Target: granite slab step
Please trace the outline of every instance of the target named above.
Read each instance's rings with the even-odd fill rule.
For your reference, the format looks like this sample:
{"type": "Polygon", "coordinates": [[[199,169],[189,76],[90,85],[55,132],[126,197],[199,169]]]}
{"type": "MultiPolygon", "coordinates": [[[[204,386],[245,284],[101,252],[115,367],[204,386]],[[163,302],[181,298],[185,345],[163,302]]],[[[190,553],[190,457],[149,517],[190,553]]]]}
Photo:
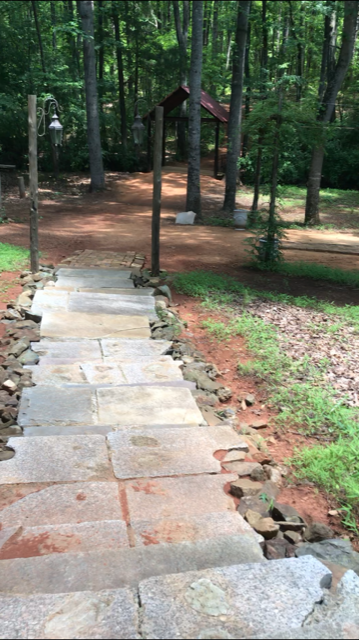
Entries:
{"type": "Polygon", "coordinates": [[[261,639],[269,632],[277,630],[280,625],[290,628],[298,628],[304,624],[316,605],[323,599],[324,591],[331,585],[331,573],[323,564],[307,556],[302,558],[302,563],[293,558],[258,564],[239,565],[157,577],[142,582],[139,586],[140,601],[142,608],[142,619],[141,632],[143,637],[160,639],[175,638],[245,638],[257,633],[261,639]]]}
{"type": "Polygon", "coordinates": [[[154,297],[127,296],[111,294],[83,292],[70,292],[69,297],[68,310],[72,312],[88,313],[93,314],[126,315],[137,316],[142,315],[148,317],[152,320],[157,319],[157,314],[155,308],[155,301],[154,297]]]}
{"type": "Polygon", "coordinates": [[[76,278],[80,277],[85,278],[101,277],[108,278],[113,281],[120,279],[130,279],[132,272],[132,270],[97,268],[72,268],[60,267],[56,272],[57,277],[76,278]]]}
{"type": "Polygon", "coordinates": [[[127,532],[127,524],[122,520],[113,520],[109,521],[101,520],[101,521],[65,524],[26,526],[26,522],[22,525],[4,528],[0,532],[0,560],[28,557],[36,557],[54,554],[83,553],[96,551],[115,550],[130,547],[127,532]]]}
{"type": "Polygon", "coordinates": [[[17,527],[25,525],[29,527],[76,524],[87,522],[110,521],[124,520],[124,516],[120,502],[118,484],[114,482],[89,481],[87,482],[71,482],[66,484],[38,485],[17,485],[14,492],[8,487],[9,498],[6,500],[5,491],[2,497],[0,513],[0,531],[8,527],[17,527]]]}
{"type": "Polygon", "coordinates": [[[80,338],[95,339],[116,337],[136,339],[149,338],[151,334],[148,320],[145,316],[127,315],[116,316],[105,314],[93,314],[63,311],[53,311],[43,310],[40,332],[41,337],[62,339],[71,338],[80,338]]]}
{"type": "Polygon", "coordinates": [[[88,639],[92,638],[103,639],[115,638],[120,640],[135,639],[140,639],[139,628],[138,597],[135,591],[131,589],[118,589],[95,592],[86,591],[73,593],[31,595],[19,597],[0,597],[0,632],[2,637],[22,639],[39,638],[60,638],[65,639],[84,638],[88,639]]]}
{"type": "Polygon", "coordinates": [[[36,291],[32,304],[31,311],[38,316],[42,316],[44,310],[57,311],[67,311],[96,314],[125,315],[144,315],[156,320],[157,316],[155,309],[155,298],[150,296],[120,295],[99,293],[92,293],[70,292],[59,290],[53,288],[36,291]]]}
{"type": "MultiPolygon", "coordinates": [[[[124,425],[120,427],[113,425],[108,426],[104,425],[78,426],[74,425],[66,426],[48,426],[43,426],[23,427],[23,436],[26,437],[53,436],[84,435],[101,435],[105,436],[113,431],[120,429],[126,430],[131,428],[135,425],[124,425]]],[[[164,428],[168,426],[178,429],[181,429],[191,427],[197,427],[198,424],[179,424],[175,425],[156,425],[160,428],[164,428]]]]}
{"type": "Polygon", "coordinates": [[[88,293],[109,293],[113,294],[130,296],[141,297],[150,297],[154,295],[155,289],[151,287],[140,287],[132,289],[110,288],[88,288],[79,288],[78,291],[88,293]]]}
{"type": "Polygon", "coordinates": [[[130,289],[134,289],[134,282],[130,278],[115,276],[98,274],[96,275],[86,277],[82,276],[75,276],[73,277],[58,275],[58,279],[55,283],[55,288],[64,289],[71,291],[82,288],[87,288],[91,289],[96,288],[109,289],[113,288],[130,289]]]}
{"type": "Polygon", "coordinates": [[[104,589],[116,589],[129,586],[134,587],[141,581],[149,577],[205,569],[211,567],[225,567],[230,565],[244,563],[265,563],[261,548],[254,538],[246,536],[227,536],[194,542],[184,542],[176,544],[157,544],[125,549],[86,553],[53,554],[38,557],[20,558],[0,561],[0,593],[7,594],[63,593],[88,590],[97,591],[104,589]]]}
{"type": "Polygon", "coordinates": [[[118,479],[167,477],[178,475],[183,476],[187,475],[217,473],[221,473],[221,463],[213,457],[217,449],[216,443],[211,438],[206,429],[201,427],[182,428],[179,438],[178,429],[174,428],[156,428],[145,426],[110,433],[107,437],[114,474],[118,479]]]}
{"type": "Polygon", "coordinates": [[[160,477],[195,475],[213,473],[221,473],[221,463],[213,457],[218,448],[216,442],[204,427],[191,427],[182,429],[179,438],[178,429],[169,427],[156,428],[147,425],[143,427],[133,427],[129,429],[109,433],[107,438],[112,464],[116,478],[123,480],[130,478],[156,478],[160,477]]]}
{"type": "Polygon", "coordinates": [[[67,426],[115,425],[119,427],[131,424],[139,425],[164,424],[203,424],[203,418],[189,389],[175,386],[153,385],[125,385],[121,387],[69,387],[39,386],[23,389],[19,410],[18,421],[19,426],[67,426]]]}
{"type": "Polygon", "coordinates": [[[170,356],[161,356],[156,360],[149,362],[138,362],[124,361],[120,363],[97,364],[89,363],[62,365],[41,365],[25,367],[32,372],[32,380],[36,385],[61,386],[74,384],[79,385],[87,384],[100,385],[146,384],[179,381],[183,381],[182,371],[179,366],[180,361],[174,361],[170,356]]]}
{"type": "Polygon", "coordinates": [[[15,450],[15,456],[8,460],[0,462],[0,485],[28,483],[54,482],[101,481],[112,480],[113,476],[108,454],[105,438],[99,435],[83,436],[74,435],[60,438],[50,436],[38,438],[10,438],[7,446],[15,450]]]}
{"type": "Polygon", "coordinates": [[[129,340],[118,338],[113,339],[91,340],[88,339],[60,340],[41,339],[39,342],[30,344],[32,348],[40,357],[40,365],[49,363],[53,364],[90,363],[102,363],[126,361],[144,361],[149,363],[149,359],[157,358],[165,354],[170,349],[171,345],[170,341],[160,340],[137,339],[129,340]]]}
{"type": "Polygon", "coordinates": [[[173,423],[174,424],[186,423],[191,424],[196,423],[200,425],[204,422],[202,415],[189,389],[179,388],[129,386],[101,388],[96,391],[98,407],[98,424],[115,424],[121,427],[129,424],[144,425],[173,423]]]}

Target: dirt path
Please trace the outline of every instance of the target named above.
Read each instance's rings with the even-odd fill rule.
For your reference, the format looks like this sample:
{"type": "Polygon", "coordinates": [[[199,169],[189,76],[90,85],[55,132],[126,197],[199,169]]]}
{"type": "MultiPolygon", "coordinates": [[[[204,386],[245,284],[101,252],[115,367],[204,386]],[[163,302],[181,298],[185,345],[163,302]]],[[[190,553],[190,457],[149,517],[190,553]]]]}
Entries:
{"type": "MultiPolygon", "coordinates": [[[[109,174],[107,178],[107,190],[103,193],[90,195],[87,191],[88,177],[73,177],[70,185],[61,192],[43,187],[40,191],[40,247],[49,261],[58,262],[78,249],[137,250],[150,256],[150,241],[152,185],[152,174],[109,174]]],[[[180,228],[174,224],[175,214],[185,208],[186,175],[182,173],[172,173],[166,169],[163,178],[161,245],[161,257],[162,267],[169,270],[189,270],[199,268],[213,269],[241,276],[242,266],[247,257],[244,240],[247,234],[228,228],[201,226],[180,228]]],[[[6,200],[6,211],[8,216],[17,222],[2,226],[2,240],[24,246],[28,246],[28,200],[20,200],[16,195],[6,200]]],[[[297,251],[285,251],[285,258],[290,261],[301,260],[350,269],[359,268],[359,256],[297,251]]],[[[202,175],[203,211],[209,213],[220,209],[223,197],[224,183],[202,175]]],[[[316,239],[325,235],[329,242],[352,244],[358,240],[354,235],[332,232],[308,232],[291,230],[288,234],[288,241],[302,241],[305,234],[315,234],[316,239]]],[[[238,206],[248,206],[248,195],[243,191],[238,196],[238,206]]],[[[61,183],[54,188],[62,189],[61,183]]]]}

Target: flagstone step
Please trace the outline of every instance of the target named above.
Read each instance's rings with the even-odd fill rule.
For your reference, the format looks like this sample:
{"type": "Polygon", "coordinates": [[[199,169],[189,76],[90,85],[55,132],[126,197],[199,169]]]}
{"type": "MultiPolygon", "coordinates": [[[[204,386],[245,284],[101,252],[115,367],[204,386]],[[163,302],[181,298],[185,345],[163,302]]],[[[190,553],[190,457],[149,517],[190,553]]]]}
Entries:
{"type": "Polygon", "coordinates": [[[134,284],[133,280],[123,275],[126,272],[120,272],[122,275],[113,275],[109,274],[107,275],[99,274],[86,277],[78,275],[73,277],[57,274],[57,279],[55,283],[55,288],[70,288],[67,290],[73,290],[81,288],[91,288],[89,289],[97,288],[108,289],[113,288],[134,289],[134,284]]]}
{"type": "Polygon", "coordinates": [[[96,480],[103,481],[113,480],[113,475],[105,439],[101,435],[82,436],[74,436],[30,438],[10,438],[7,446],[15,451],[15,457],[0,463],[0,485],[27,483],[92,481],[96,480]]]}
{"type": "Polygon", "coordinates": [[[29,527],[25,525],[4,528],[0,532],[0,560],[29,557],[36,557],[53,554],[81,553],[97,551],[116,550],[130,547],[127,532],[127,524],[122,520],[114,520],[110,521],[100,520],[102,521],[65,524],[45,525],[29,527]]]}
{"type": "Polygon", "coordinates": [[[213,457],[218,447],[205,428],[199,427],[183,428],[180,433],[180,438],[176,428],[155,428],[147,426],[113,432],[108,434],[107,440],[115,476],[119,479],[138,478],[152,478],[164,476],[185,475],[208,473],[221,473],[221,463],[213,457]]]}
{"type": "Polygon", "coordinates": [[[138,362],[124,361],[120,363],[97,364],[89,363],[62,365],[41,365],[25,367],[32,372],[32,380],[36,385],[61,386],[72,384],[112,385],[161,383],[175,381],[183,381],[182,371],[179,367],[180,361],[175,361],[168,356],[161,356],[156,360],[149,362],[138,362]]]}
{"type": "Polygon", "coordinates": [[[40,356],[40,365],[50,363],[57,364],[83,363],[88,362],[99,363],[118,362],[124,360],[132,360],[137,362],[141,360],[157,358],[167,352],[171,346],[171,342],[163,340],[133,339],[129,340],[118,338],[112,339],[90,340],[89,339],[65,340],[58,340],[42,339],[40,342],[31,344],[32,349],[40,356]]]}
{"type": "Polygon", "coordinates": [[[57,311],[66,311],[96,314],[125,315],[142,315],[147,316],[152,319],[156,319],[157,315],[155,309],[155,298],[151,296],[138,296],[116,295],[111,293],[68,292],[54,289],[44,290],[37,291],[33,300],[31,311],[34,315],[42,316],[44,310],[57,311]]]}
{"type": "Polygon", "coordinates": [[[31,388],[24,389],[21,399],[18,420],[19,426],[53,426],[82,425],[87,426],[99,424],[106,425],[127,426],[131,424],[140,425],[163,424],[200,424],[205,423],[203,417],[189,389],[185,388],[158,386],[131,386],[95,388],[87,387],[51,387],[39,385],[31,388]]]}
{"type": "Polygon", "coordinates": [[[40,327],[40,333],[41,337],[52,338],[80,338],[95,339],[116,337],[136,339],[146,338],[150,338],[150,334],[149,322],[147,318],[142,316],[119,315],[115,316],[106,314],[93,314],[63,311],[52,311],[44,310],[40,327]]]}
{"type": "Polygon", "coordinates": [[[7,499],[3,492],[3,497],[0,510],[0,531],[8,527],[18,527],[24,525],[28,527],[76,524],[88,522],[123,520],[124,516],[122,511],[118,484],[114,482],[88,481],[86,482],[70,482],[66,484],[38,485],[17,485],[12,492],[9,486],[7,499]]]}
{"type": "Polygon", "coordinates": [[[101,277],[109,279],[112,281],[119,279],[130,279],[132,272],[131,268],[127,270],[121,269],[91,268],[77,268],[61,267],[56,270],[57,277],[76,278],[86,278],[101,277]]]}
{"type": "MultiPolygon", "coordinates": [[[[69,426],[45,426],[23,427],[23,436],[26,437],[53,436],[84,435],[101,435],[106,436],[107,434],[117,430],[120,428],[125,430],[132,427],[133,425],[118,427],[115,425],[108,426],[104,425],[78,426],[73,425],[69,426]]],[[[198,424],[179,424],[175,425],[157,425],[160,429],[169,426],[179,429],[198,426],[198,424]]]]}
{"type": "Polygon", "coordinates": [[[212,567],[222,567],[244,563],[265,563],[261,548],[254,538],[247,536],[226,536],[193,542],[183,542],[176,544],[156,544],[126,549],[81,553],[54,554],[37,557],[19,558],[0,561],[0,593],[10,594],[61,593],[87,590],[96,591],[104,589],[115,589],[129,586],[134,587],[142,580],[154,576],[206,569],[212,567]]]}
{"type": "Polygon", "coordinates": [[[21,639],[36,638],[95,638],[107,640],[108,638],[127,639],[139,639],[138,597],[135,591],[131,589],[118,589],[95,592],[85,591],[74,593],[65,593],[53,595],[45,594],[20,597],[0,597],[0,628],[4,637],[21,639]]]}
{"type": "Polygon", "coordinates": [[[144,638],[156,638],[160,640],[168,638],[244,638],[257,634],[261,639],[266,634],[287,626],[291,628],[302,627],[317,604],[323,600],[324,592],[331,584],[331,572],[317,560],[307,556],[300,562],[295,558],[279,560],[261,564],[251,564],[232,566],[151,578],[139,584],[139,595],[142,616],[141,633],[144,638]]]}
{"type": "MultiPolygon", "coordinates": [[[[80,591],[55,594],[41,593],[0,597],[0,626],[6,638],[116,638],[123,639],[156,638],[160,640],[171,638],[346,638],[355,633],[358,619],[354,612],[358,597],[349,580],[344,577],[340,582],[338,595],[331,607],[318,605],[324,599],[331,601],[327,590],[331,579],[330,571],[310,556],[305,558],[277,560],[270,563],[247,563],[154,577],[141,581],[137,587],[96,591],[80,591]],[[316,620],[309,625],[309,618],[316,609],[316,620]]],[[[359,579],[351,579],[356,586],[359,579]]]]}

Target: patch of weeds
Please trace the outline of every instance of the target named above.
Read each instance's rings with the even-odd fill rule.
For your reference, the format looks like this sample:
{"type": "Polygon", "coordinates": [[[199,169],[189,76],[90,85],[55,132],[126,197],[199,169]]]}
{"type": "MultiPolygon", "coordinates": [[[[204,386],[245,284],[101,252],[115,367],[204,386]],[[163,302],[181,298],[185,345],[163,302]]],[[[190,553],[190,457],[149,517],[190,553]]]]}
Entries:
{"type": "Polygon", "coordinates": [[[22,247],[13,245],[6,243],[0,243],[0,272],[7,271],[15,271],[22,268],[27,265],[29,258],[29,251],[22,247]]]}

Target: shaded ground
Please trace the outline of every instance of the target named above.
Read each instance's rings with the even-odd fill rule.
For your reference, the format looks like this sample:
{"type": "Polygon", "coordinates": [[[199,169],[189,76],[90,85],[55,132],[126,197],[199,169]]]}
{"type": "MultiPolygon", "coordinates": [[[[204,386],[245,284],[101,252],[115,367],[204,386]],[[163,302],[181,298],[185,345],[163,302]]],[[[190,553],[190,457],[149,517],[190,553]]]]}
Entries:
{"type": "MultiPolygon", "coordinates": [[[[95,194],[88,193],[88,176],[66,176],[56,184],[48,180],[39,184],[40,246],[43,260],[56,263],[80,249],[94,249],[120,251],[135,250],[150,255],[152,191],[152,174],[128,174],[108,173],[106,192],[95,194]]],[[[269,289],[297,295],[314,295],[327,300],[335,300],[338,304],[351,303],[359,304],[359,292],[339,286],[309,281],[304,278],[289,278],[274,274],[256,273],[242,266],[248,258],[247,249],[244,239],[249,234],[228,228],[203,226],[179,227],[174,224],[175,214],[185,209],[186,173],[173,173],[168,167],[163,174],[161,248],[161,267],[171,271],[207,269],[230,274],[255,287],[269,289]]],[[[29,214],[29,200],[20,200],[15,189],[8,189],[5,202],[6,213],[13,222],[1,226],[2,240],[27,247],[29,234],[28,224],[29,214]]],[[[287,250],[284,258],[289,261],[303,260],[348,269],[359,269],[359,256],[354,255],[332,254],[287,250]]],[[[203,213],[210,214],[219,210],[223,199],[224,182],[202,175],[203,213]]],[[[322,231],[289,230],[287,240],[300,241],[306,238],[322,239],[324,233],[329,242],[358,243],[356,235],[322,231]]],[[[250,195],[244,189],[238,193],[238,206],[249,206],[250,195]]]]}

